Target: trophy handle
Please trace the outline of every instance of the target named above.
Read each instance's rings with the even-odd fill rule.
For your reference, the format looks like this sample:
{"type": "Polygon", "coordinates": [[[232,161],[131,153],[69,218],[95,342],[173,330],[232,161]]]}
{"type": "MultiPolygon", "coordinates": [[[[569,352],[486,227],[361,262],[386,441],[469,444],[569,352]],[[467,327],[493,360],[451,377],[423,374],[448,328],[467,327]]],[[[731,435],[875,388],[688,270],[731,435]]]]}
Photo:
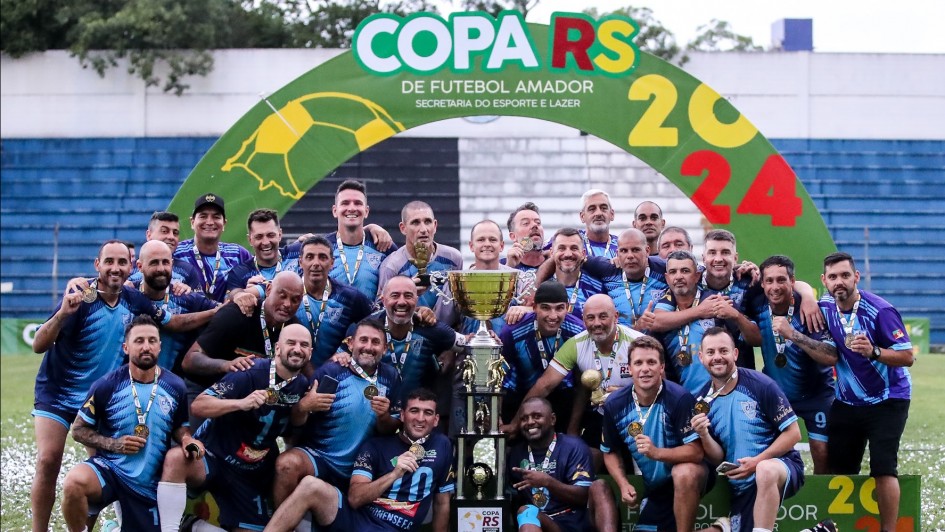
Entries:
{"type": "Polygon", "coordinates": [[[449,279],[448,272],[444,271],[437,271],[430,274],[430,285],[429,289],[437,295],[445,303],[451,303],[455,301],[455,298],[447,294],[442,287],[448,283],[449,279]]]}
{"type": "Polygon", "coordinates": [[[517,281],[521,280],[523,290],[514,298],[516,302],[520,303],[537,291],[536,283],[537,279],[536,275],[534,271],[530,271],[526,272],[521,272],[518,274],[517,281]]]}

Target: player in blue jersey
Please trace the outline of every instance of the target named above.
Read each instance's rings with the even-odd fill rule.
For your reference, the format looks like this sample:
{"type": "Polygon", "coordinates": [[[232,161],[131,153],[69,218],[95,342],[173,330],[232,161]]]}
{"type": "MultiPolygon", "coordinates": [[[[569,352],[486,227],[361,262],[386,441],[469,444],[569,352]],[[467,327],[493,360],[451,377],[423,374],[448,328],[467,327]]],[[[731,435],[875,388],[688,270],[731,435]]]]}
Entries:
{"type": "Polygon", "coordinates": [[[603,438],[600,448],[604,455],[604,464],[618,486],[622,502],[630,507],[642,506],[635,530],[647,531],[672,530],[691,532],[694,528],[699,496],[709,490],[706,483],[711,473],[703,460],[703,451],[698,435],[692,429],[690,418],[696,400],[684,388],[662,377],[665,367],[663,346],[655,338],[644,336],[633,341],[629,355],[633,385],[615,392],[604,405],[603,438]],[[627,480],[623,456],[627,451],[641,471],[646,496],[642,498],[627,480]]]}
{"type": "Polygon", "coordinates": [[[130,271],[129,250],[120,240],[109,240],[102,245],[94,264],[99,276],[90,283],[84,279],[76,290],[68,287],[52,316],[37,330],[32,347],[35,352],[45,354],[36,379],[33,416],[37,446],[37,462],[31,496],[34,530],[46,530],[55,497],[55,484],[61,464],[67,433],[93,382],[121,365],[123,359],[122,344],[125,326],[138,314],[149,315],[165,329],[177,331],[189,330],[205,322],[209,316],[201,313],[173,316],[156,307],[141,293],[124,285],[130,271]]]}
{"type": "MultiPolygon", "coordinates": [[[[174,213],[163,211],[157,211],[152,214],[145,236],[147,241],[158,240],[165,243],[173,254],[176,250],[180,241],[179,234],[179,217],[174,213]]],[[[173,259],[172,284],[180,283],[188,287],[190,291],[202,292],[202,288],[199,275],[193,265],[181,259],[173,259]]],[[[140,286],[143,276],[140,269],[130,274],[128,281],[136,288],[140,286]]]]}
{"type": "Polygon", "coordinates": [[[209,298],[223,302],[227,293],[227,275],[231,268],[252,258],[248,251],[240,245],[233,243],[219,242],[226,224],[226,219],[223,198],[213,193],[207,193],[196,198],[193,213],[190,220],[195,237],[181,242],[174,253],[174,258],[187,261],[196,269],[200,278],[201,289],[209,298]]]}
{"type": "Polygon", "coordinates": [[[346,485],[351,475],[353,462],[358,449],[362,443],[375,434],[392,434],[400,425],[399,412],[401,407],[391,399],[400,396],[400,378],[395,368],[381,361],[385,353],[386,337],[382,323],[369,318],[359,323],[355,333],[349,340],[352,360],[345,367],[333,362],[325,363],[314,372],[311,389],[298,404],[293,416],[293,425],[300,427],[295,447],[281,455],[277,462],[277,473],[274,489],[274,498],[277,506],[289,496],[303,478],[314,475],[335,485],[346,485]]]}
{"type": "Polygon", "coordinates": [[[662,210],[656,202],[648,201],[643,201],[635,208],[632,226],[644,234],[649,250],[649,255],[656,256],[660,255],[658,242],[661,233],[664,229],[666,224],[662,210]]]}
{"type": "Polygon", "coordinates": [[[502,263],[506,265],[526,272],[536,270],[545,260],[542,250],[544,242],[544,232],[538,206],[531,202],[526,202],[513,211],[508,218],[507,225],[512,244],[507,251],[502,263]]]}
{"type": "Polygon", "coordinates": [[[294,531],[309,510],[317,525],[326,529],[339,532],[391,530],[418,530],[432,507],[432,529],[438,532],[447,530],[449,525],[450,495],[455,490],[452,467],[452,445],[446,436],[434,430],[438,423],[436,396],[432,391],[421,388],[410,393],[402,413],[403,429],[396,435],[373,437],[361,446],[355,459],[347,497],[337,487],[319,478],[307,476],[275,513],[266,530],[276,532],[294,531]]]}
{"type": "Polygon", "coordinates": [[[682,385],[691,393],[697,393],[711,378],[697,355],[704,331],[716,325],[709,306],[699,305],[704,295],[699,283],[700,276],[695,258],[691,253],[684,251],[674,251],[668,255],[666,265],[666,278],[669,288],[663,299],[658,302],[654,311],[655,316],[680,315],[691,309],[708,312],[669,330],[663,333],[654,334],[661,342],[665,350],[667,375],[669,379],[682,385]]]}
{"type": "MultiPolygon", "coordinates": [[[[526,394],[538,380],[566,341],[585,330],[584,323],[567,312],[567,292],[564,286],[556,281],[544,281],[534,294],[534,313],[526,315],[520,322],[506,328],[499,336],[502,346],[502,354],[509,367],[502,384],[507,393],[502,401],[503,419],[510,422],[519,408],[526,394]]],[[[547,396],[557,414],[555,431],[565,432],[569,424],[574,397],[574,384],[573,375],[569,373],[547,396]]]]}
{"type": "MultiPolygon", "coordinates": [[[[413,201],[406,204],[401,212],[400,232],[405,235],[406,245],[388,256],[381,264],[378,285],[379,295],[387,281],[396,275],[417,276],[418,269],[414,262],[417,258],[417,245],[425,246],[428,263],[426,267],[427,273],[462,269],[462,257],[460,252],[456,249],[434,241],[437,225],[432,208],[426,203],[421,201],[413,201]]],[[[421,294],[419,304],[431,308],[435,306],[437,295],[431,290],[427,289],[421,294]]]]}
{"type": "Polygon", "coordinates": [[[826,319],[830,337],[824,342],[819,342],[796,331],[784,330],[788,337],[819,363],[835,365],[837,374],[836,397],[828,417],[828,470],[835,474],[858,474],[866,445],[870,445],[870,475],[876,479],[876,494],[882,530],[895,531],[899,513],[898,451],[911,399],[911,377],[907,368],[914,363],[915,357],[912,344],[898,311],[886,301],[872,293],[857,288],[860,276],[851,255],[840,252],[825,257],[822,281],[827,291],[819,303],[826,319]]]}
{"type": "Polygon", "coordinates": [[[799,344],[790,339],[794,331],[817,340],[823,340],[825,333],[812,333],[800,320],[800,309],[803,297],[795,290],[794,263],[789,257],[776,255],[768,258],[760,265],[763,293],[758,302],[749,302],[748,307],[757,309],[762,313],[754,318],[758,324],[762,334],[761,350],[764,363],[763,372],[776,381],[790,402],[796,414],[803,420],[809,435],[810,448],[815,474],[827,474],[827,417],[835,395],[833,371],[830,367],[820,364],[809,356],[799,344]]]}
{"type": "Polygon", "coordinates": [[[617,246],[617,236],[610,233],[610,224],[614,221],[615,215],[608,192],[598,189],[589,189],[582,196],[582,208],[578,215],[585,225],[585,229],[581,231],[585,252],[588,257],[601,256],[609,259],[616,256],[617,246]]]}
{"type": "Polygon", "coordinates": [[[601,280],[582,270],[582,266],[586,260],[586,254],[581,235],[575,228],[563,228],[558,230],[552,238],[551,259],[538,268],[536,275],[538,283],[551,278],[561,283],[567,288],[569,296],[568,301],[569,313],[581,319],[584,305],[587,299],[593,295],[604,292],[604,286],[601,280]]]}
{"type": "Polygon", "coordinates": [[[804,481],[803,463],[794,445],[800,441],[801,435],[796,416],[789,402],[775,382],[760,372],[736,366],[738,355],[733,338],[724,328],[714,327],[704,332],[699,356],[711,374],[711,381],[699,392],[691,423],[701,439],[707,461],[726,475],[732,492],[730,516],[721,518],[712,526],[723,532],[770,532],[774,529],[778,509],[783,501],[797,493],[804,481]]]}
{"type": "Polygon", "coordinates": [[[308,380],[301,373],[312,354],[312,338],[307,329],[299,324],[289,324],[281,333],[272,359],[256,359],[250,369],[229,373],[210,387],[193,402],[192,408],[196,415],[207,418],[195,434],[206,446],[206,457],[200,462],[190,461],[184,452],[175,450],[168,453],[160,483],[157,488],[157,498],[163,531],[177,530],[186,504],[186,489],[210,491],[220,509],[219,523],[228,530],[262,530],[269,518],[269,502],[276,458],[280,452],[276,439],[287,432],[293,409],[308,388],[308,380]]]}
{"type": "Polygon", "coordinates": [[[247,239],[255,254],[249,259],[233,266],[226,275],[226,292],[229,293],[246,287],[250,284],[260,284],[266,281],[271,281],[276,274],[284,270],[301,273],[299,266],[300,241],[281,247],[282,233],[277,212],[271,209],[258,209],[251,212],[248,216],[247,224],[248,228],[247,239]]]}
{"type": "Polygon", "coordinates": [[[583,271],[601,280],[607,293],[612,297],[619,314],[619,322],[641,332],[647,332],[648,321],[640,319],[663,297],[668,287],[665,280],[665,262],[658,257],[650,255],[646,236],[640,230],[631,228],[624,231],[619,235],[616,260],[620,267],[614,266],[611,261],[600,257],[591,258],[581,267],[583,271]]]}
{"type": "Polygon", "coordinates": [[[160,530],[156,506],[156,490],[163,459],[175,440],[182,449],[189,449],[193,459],[203,455],[203,445],[192,437],[187,422],[186,390],[181,379],[168,371],[161,371],[157,364],[161,346],[158,327],[149,316],[138,316],[127,326],[124,344],[130,363],[98,379],[93,385],[72,427],[73,438],[79,443],[95,451],[95,455],[71,469],[64,480],[62,508],[63,516],[70,530],[83,531],[93,515],[113,501],[120,501],[123,509],[123,527],[127,530],[160,530]]]}
{"type": "Polygon", "coordinates": [[[295,317],[311,331],[316,341],[309,369],[305,370],[307,375],[330,359],[338,350],[347,334],[350,326],[357,323],[372,312],[372,302],[359,291],[349,285],[331,280],[329,274],[332,268],[332,248],[326,238],[321,236],[311,236],[303,242],[300,260],[305,288],[305,295],[295,317]]]}
{"type": "Polygon", "coordinates": [[[517,509],[519,531],[556,530],[580,532],[591,528],[591,519],[587,511],[589,489],[594,481],[593,467],[589,450],[585,443],[578,438],[554,431],[555,417],[549,402],[543,398],[533,397],[523,401],[520,428],[520,433],[524,441],[510,448],[507,460],[507,480],[513,492],[512,499],[513,508],[517,509]]]}
{"type": "MultiPolygon", "coordinates": [[[[160,241],[148,241],[142,247],[138,258],[139,270],[143,276],[140,290],[156,306],[170,315],[187,314],[206,311],[216,312],[221,303],[209,299],[199,292],[194,292],[179,296],[171,293],[170,288],[172,277],[172,255],[170,249],[160,241]]],[[[161,331],[161,351],[157,364],[163,369],[170,370],[178,375],[182,374],[181,361],[186,351],[193,343],[196,337],[195,332],[179,332],[161,331]]]]}
{"type": "Polygon", "coordinates": [[[391,242],[389,232],[374,224],[364,226],[370,211],[367,201],[366,189],[363,183],[349,179],[344,181],[337,187],[332,212],[337,221],[337,231],[326,235],[332,247],[334,262],[330,275],[332,279],[356,288],[369,299],[373,301],[380,291],[378,285],[380,265],[386,257],[397,250],[397,245],[391,242]]]}

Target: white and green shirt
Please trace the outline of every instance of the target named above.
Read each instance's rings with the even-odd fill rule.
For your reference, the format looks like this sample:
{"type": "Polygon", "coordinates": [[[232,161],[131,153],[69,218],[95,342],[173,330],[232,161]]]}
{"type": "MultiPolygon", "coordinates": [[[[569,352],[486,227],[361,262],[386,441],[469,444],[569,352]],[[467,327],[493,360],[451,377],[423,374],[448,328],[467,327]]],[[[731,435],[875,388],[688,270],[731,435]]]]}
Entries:
{"type": "Polygon", "coordinates": [[[557,371],[565,375],[576,367],[576,373],[591,370],[600,370],[604,377],[603,387],[614,386],[623,387],[632,384],[628,354],[632,340],[644,335],[621,324],[617,324],[617,345],[612,354],[602,355],[598,352],[597,345],[591,338],[586,330],[567,340],[556,353],[550,365],[557,371]]]}

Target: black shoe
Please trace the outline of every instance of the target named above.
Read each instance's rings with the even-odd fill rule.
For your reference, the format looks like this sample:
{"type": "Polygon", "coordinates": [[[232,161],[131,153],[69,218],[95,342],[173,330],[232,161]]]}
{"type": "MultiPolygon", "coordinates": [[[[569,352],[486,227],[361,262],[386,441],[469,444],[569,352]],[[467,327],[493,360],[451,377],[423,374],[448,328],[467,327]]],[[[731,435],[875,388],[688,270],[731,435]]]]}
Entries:
{"type": "Polygon", "coordinates": [[[839,527],[830,519],[826,519],[819,522],[811,527],[806,529],[801,532],[839,532],[839,527]]]}

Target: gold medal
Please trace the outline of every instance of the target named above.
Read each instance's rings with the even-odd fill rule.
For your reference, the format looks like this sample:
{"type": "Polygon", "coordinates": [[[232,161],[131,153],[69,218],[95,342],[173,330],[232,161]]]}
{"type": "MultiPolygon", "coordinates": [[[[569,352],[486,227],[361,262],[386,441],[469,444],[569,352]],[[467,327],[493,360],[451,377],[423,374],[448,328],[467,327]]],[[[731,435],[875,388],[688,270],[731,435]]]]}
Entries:
{"type": "Polygon", "coordinates": [[[279,395],[278,391],[273,388],[268,388],[266,394],[266,404],[270,405],[274,405],[278,403],[279,399],[279,395]]]}
{"type": "Polygon", "coordinates": [[[631,437],[635,437],[643,433],[643,426],[639,421],[631,422],[628,428],[628,433],[631,437]]]}
{"type": "Polygon", "coordinates": [[[524,252],[528,252],[532,251],[536,249],[536,245],[530,237],[523,237],[519,242],[524,252]]]}
{"type": "Polygon", "coordinates": [[[425,456],[426,452],[424,448],[421,444],[417,443],[412,443],[409,448],[409,452],[412,453],[417,460],[418,461],[422,460],[425,456]]]}
{"type": "Polygon", "coordinates": [[[545,507],[548,502],[548,498],[545,494],[543,490],[539,489],[532,492],[531,497],[532,501],[534,505],[541,509],[545,507]]]}
{"type": "Polygon", "coordinates": [[[710,404],[704,400],[700,400],[695,404],[694,411],[698,414],[707,414],[710,410],[710,404]]]}
{"type": "Polygon", "coordinates": [[[852,345],[855,338],[855,334],[851,332],[851,333],[846,334],[844,340],[845,345],[848,349],[852,349],[852,345]]]}
{"type": "Polygon", "coordinates": [[[82,301],[86,303],[90,304],[95,302],[97,298],[97,290],[94,286],[90,286],[82,291],[82,301]]]}
{"type": "Polygon", "coordinates": [[[366,399],[370,400],[379,395],[379,390],[377,386],[370,384],[364,390],[363,394],[366,399]]]}
{"type": "Polygon", "coordinates": [[[146,424],[140,423],[134,426],[134,435],[141,438],[147,439],[150,432],[149,428],[146,424]]]}
{"type": "Polygon", "coordinates": [[[677,353],[676,357],[679,364],[684,367],[688,367],[692,362],[692,357],[690,353],[686,350],[682,350],[677,353]]]}
{"type": "Polygon", "coordinates": [[[775,361],[775,365],[780,368],[786,367],[787,363],[787,357],[785,354],[781,353],[776,356],[775,361]]]}

